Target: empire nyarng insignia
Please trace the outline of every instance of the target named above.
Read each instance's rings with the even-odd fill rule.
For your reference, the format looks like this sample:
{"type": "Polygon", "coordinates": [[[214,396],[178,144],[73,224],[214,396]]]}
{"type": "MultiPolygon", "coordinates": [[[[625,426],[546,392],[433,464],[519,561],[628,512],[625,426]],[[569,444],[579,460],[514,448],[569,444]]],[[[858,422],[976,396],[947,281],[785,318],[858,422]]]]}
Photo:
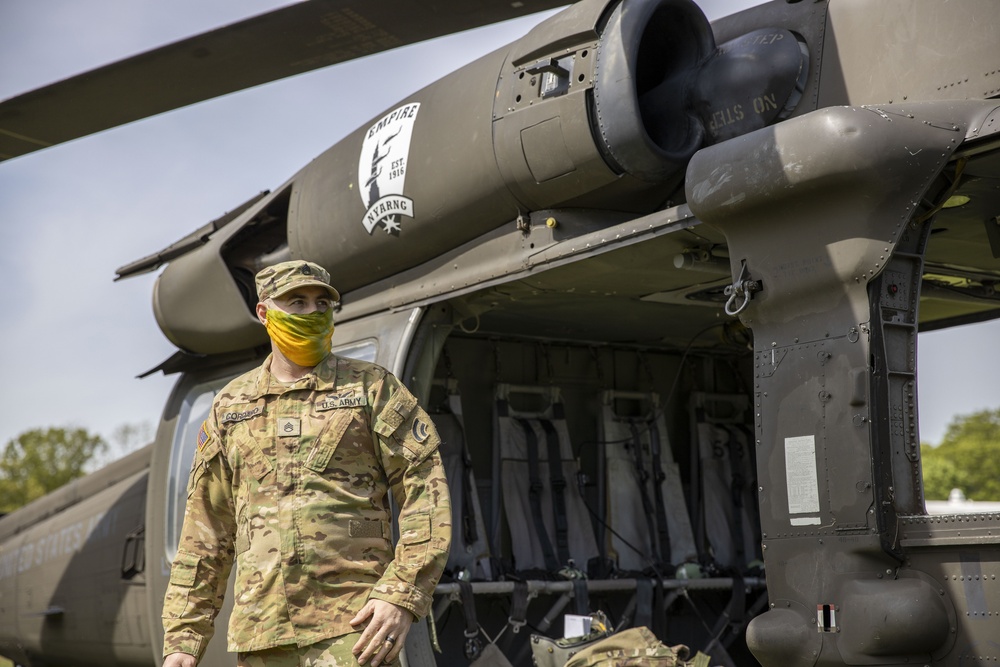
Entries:
{"type": "Polygon", "coordinates": [[[398,235],[401,229],[401,216],[413,218],[413,200],[402,195],[413,126],[420,103],[412,103],[398,108],[387,114],[368,129],[362,145],[358,169],[359,192],[367,209],[362,221],[366,230],[371,235],[378,224],[382,224],[387,233],[398,235]]]}

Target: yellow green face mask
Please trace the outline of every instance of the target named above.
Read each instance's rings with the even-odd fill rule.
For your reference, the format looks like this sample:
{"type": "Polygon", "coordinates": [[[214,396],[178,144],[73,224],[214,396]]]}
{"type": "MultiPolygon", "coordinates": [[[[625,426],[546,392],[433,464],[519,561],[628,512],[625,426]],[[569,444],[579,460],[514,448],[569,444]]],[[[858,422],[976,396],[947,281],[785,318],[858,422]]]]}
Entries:
{"type": "Polygon", "coordinates": [[[302,367],[313,367],[322,361],[330,352],[330,343],[334,328],[331,310],[306,314],[293,314],[274,309],[268,309],[265,326],[270,337],[280,351],[292,362],[302,367]]]}

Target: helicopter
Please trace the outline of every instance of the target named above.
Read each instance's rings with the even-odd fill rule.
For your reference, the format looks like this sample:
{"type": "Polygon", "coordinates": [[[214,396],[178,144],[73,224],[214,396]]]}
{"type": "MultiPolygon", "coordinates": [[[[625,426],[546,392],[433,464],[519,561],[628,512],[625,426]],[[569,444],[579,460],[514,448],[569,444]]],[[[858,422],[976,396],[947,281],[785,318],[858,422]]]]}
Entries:
{"type": "MultiPolygon", "coordinates": [[[[994,658],[998,514],[927,516],[922,492],[917,427],[916,333],[997,318],[1000,115],[1000,46],[995,9],[989,0],[955,2],[773,1],[710,23],[695,3],[678,0],[583,1],[543,21],[521,38],[385,109],[273,191],[262,193],[175,243],[117,269],[121,279],[162,269],[153,291],[156,321],[178,351],[153,371],[179,376],[152,445],[0,520],[0,651],[23,664],[157,664],[159,606],[176,540],[195,432],[213,396],[229,378],[260,363],[267,339],[251,318],[254,270],[283,259],[302,256],[327,266],[342,294],[334,352],[381,363],[408,384],[454,445],[453,497],[462,498],[449,578],[439,585],[434,613],[407,639],[406,664],[467,664],[493,646],[514,664],[527,664],[533,637],[548,634],[570,605],[580,615],[599,607],[619,626],[648,623],[664,637],[681,637],[722,663],[776,665],[957,665],[994,658]],[[546,442],[543,505],[527,504],[525,443],[546,442]]],[[[230,662],[216,639],[204,664],[230,662]]]]}

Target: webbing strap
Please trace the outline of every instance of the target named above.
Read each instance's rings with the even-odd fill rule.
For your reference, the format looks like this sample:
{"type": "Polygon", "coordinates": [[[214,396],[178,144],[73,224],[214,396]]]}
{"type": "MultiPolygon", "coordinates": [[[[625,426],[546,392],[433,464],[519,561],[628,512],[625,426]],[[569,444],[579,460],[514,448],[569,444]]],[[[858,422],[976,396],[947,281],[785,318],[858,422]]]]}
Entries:
{"type": "Polygon", "coordinates": [[[662,579],[658,576],[654,583],[654,597],[653,606],[654,610],[653,619],[653,624],[649,627],[658,637],[666,637],[666,628],[667,616],[666,611],[668,602],[667,597],[664,592],[662,579]]]}
{"type": "Polygon", "coordinates": [[[666,478],[662,465],[660,436],[656,420],[654,419],[649,422],[649,428],[652,458],[656,521],[659,535],[659,550],[662,562],[667,563],[671,561],[672,554],[662,486],[666,478]]]}
{"type": "Polygon", "coordinates": [[[478,637],[479,629],[475,608],[475,599],[470,581],[458,580],[462,610],[465,623],[465,640],[464,651],[467,659],[473,660],[481,654],[482,644],[478,637]]]}
{"type": "Polygon", "coordinates": [[[712,637],[719,638],[728,627],[731,632],[738,635],[743,628],[746,615],[746,591],[743,576],[738,570],[734,570],[732,574],[733,583],[732,594],[726,608],[719,617],[711,632],[712,637]]]}
{"type": "Polygon", "coordinates": [[[460,579],[458,583],[464,619],[466,627],[467,636],[473,636],[478,635],[479,631],[477,617],[475,609],[475,602],[474,595],[471,583],[460,579]]]}
{"type": "Polygon", "coordinates": [[[540,419],[539,421],[545,433],[547,446],[549,477],[552,495],[556,537],[556,548],[558,552],[559,563],[564,564],[569,562],[568,527],[565,494],[566,482],[563,472],[559,436],[552,422],[546,419],[540,419]]]}
{"type": "Polygon", "coordinates": [[[515,626],[515,633],[526,622],[529,597],[528,582],[520,581],[515,581],[511,601],[511,609],[508,621],[513,626],[515,626]]]}
{"type": "Polygon", "coordinates": [[[463,479],[461,480],[462,492],[462,532],[465,545],[473,545],[479,540],[472,495],[473,471],[472,461],[468,448],[463,440],[462,460],[463,464],[463,479]]]}
{"type": "Polygon", "coordinates": [[[647,482],[649,475],[646,471],[642,459],[642,452],[641,441],[637,427],[634,422],[629,422],[632,438],[631,445],[633,457],[633,462],[638,480],[638,489],[644,512],[644,516],[649,533],[653,560],[658,563],[663,562],[656,541],[653,537],[655,530],[654,520],[655,512],[647,492],[647,482]]]}
{"type": "Polygon", "coordinates": [[[510,613],[508,619],[508,626],[511,632],[506,635],[503,640],[503,648],[508,650],[514,641],[517,634],[526,623],[529,598],[528,584],[523,581],[515,581],[513,593],[512,591],[510,613]]]}
{"type": "Polygon", "coordinates": [[[553,572],[558,570],[559,566],[545,527],[542,511],[541,496],[543,485],[540,477],[537,438],[530,422],[522,418],[514,417],[525,433],[528,458],[529,480],[529,498],[534,524],[547,569],[553,572]]]}
{"type": "MultiPolygon", "coordinates": [[[[746,454],[750,459],[742,470],[750,472],[750,477],[745,482],[741,497],[747,498],[747,490],[750,490],[750,498],[753,499],[753,491],[756,487],[756,471],[753,458],[753,446],[755,437],[751,429],[744,424],[734,424],[733,427],[745,436],[747,445],[746,454]]],[[[755,505],[752,501],[745,516],[750,522],[749,529],[752,535],[757,535],[761,534],[761,530],[758,512],[755,505]]],[[[759,552],[755,550],[753,556],[747,556],[748,560],[759,556],[759,552]]]]}
{"type": "Polygon", "coordinates": [[[575,613],[578,615],[589,615],[590,611],[589,598],[589,594],[587,580],[580,578],[573,580],[575,613]]]}
{"type": "Polygon", "coordinates": [[[633,627],[652,627],[653,605],[653,581],[641,578],[636,580],[636,610],[634,618],[633,627]]]}
{"type": "Polygon", "coordinates": [[[736,569],[741,569],[746,566],[747,562],[744,545],[743,528],[743,517],[744,511],[743,492],[745,482],[741,463],[742,452],[734,432],[727,430],[729,437],[729,454],[731,478],[731,493],[734,515],[731,528],[736,556],[736,569]]]}

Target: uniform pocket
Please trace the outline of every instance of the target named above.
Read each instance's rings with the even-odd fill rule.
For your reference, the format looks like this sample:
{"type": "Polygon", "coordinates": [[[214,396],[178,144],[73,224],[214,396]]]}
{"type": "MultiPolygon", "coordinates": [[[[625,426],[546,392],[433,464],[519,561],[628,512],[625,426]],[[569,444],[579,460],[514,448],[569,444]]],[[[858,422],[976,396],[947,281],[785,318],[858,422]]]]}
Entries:
{"type": "Polygon", "coordinates": [[[198,568],[201,561],[201,557],[180,550],[176,555],[171,568],[170,584],[191,588],[197,580],[198,568]]]}
{"type": "Polygon", "coordinates": [[[321,473],[326,469],[333,454],[335,447],[330,444],[317,446],[313,449],[306,461],[305,466],[314,472],[321,473]]]}
{"type": "Polygon", "coordinates": [[[172,564],[168,587],[164,600],[162,612],[164,618],[183,618],[187,616],[191,602],[192,590],[198,581],[200,557],[190,553],[179,551],[176,555],[172,564]]]}
{"type": "Polygon", "coordinates": [[[431,517],[429,512],[418,512],[399,518],[399,542],[396,552],[397,556],[396,561],[397,565],[409,570],[418,569],[425,566],[430,545],[431,529],[431,517]]]}
{"type": "Polygon", "coordinates": [[[399,518],[400,536],[399,541],[401,544],[408,545],[420,544],[429,540],[431,536],[431,517],[429,513],[420,512],[399,518]]]}
{"type": "Polygon", "coordinates": [[[385,437],[393,435],[400,426],[406,421],[410,414],[417,405],[417,400],[407,389],[401,388],[392,398],[378,416],[374,431],[385,437]]]}
{"type": "MultiPolygon", "coordinates": [[[[249,428],[243,423],[234,426],[229,433],[230,442],[234,445],[231,449],[237,453],[242,460],[242,464],[259,483],[264,477],[273,470],[273,466],[269,459],[265,456],[249,428]]],[[[234,470],[240,467],[238,461],[229,460],[234,470]]]]}
{"type": "Polygon", "coordinates": [[[315,445],[306,458],[305,467],[317,473],[323,473],[327,468],[336,448],[355,419],[358,410],[349,408],[339,408],[331,411],[331,413],[315,437],[315,445]]]}

